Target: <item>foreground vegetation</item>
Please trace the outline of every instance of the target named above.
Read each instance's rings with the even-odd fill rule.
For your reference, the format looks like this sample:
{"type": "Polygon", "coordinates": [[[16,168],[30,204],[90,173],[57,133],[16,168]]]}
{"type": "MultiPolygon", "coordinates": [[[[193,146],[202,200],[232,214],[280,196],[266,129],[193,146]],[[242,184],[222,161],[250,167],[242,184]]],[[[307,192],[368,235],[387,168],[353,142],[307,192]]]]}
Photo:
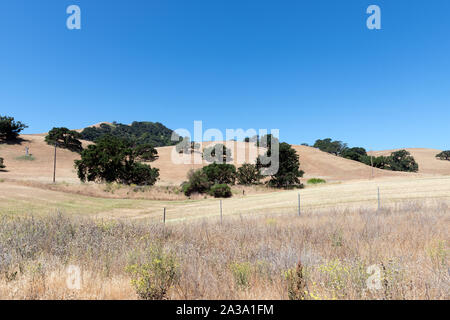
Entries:
{"type": "Polygon", "coordinates": [[[139,221],[94,220],[56,214],[44,217],[0,216],[0,298],[7,299],[230,299],[449,299],[449,208],[447,203],[437,203],[426,207],[414,201],[376,212],[370,209],[313,211],[303,212],[300,218],[288,215],[243,216],[239,218],[226,218],[223,223],[213,220],[168,224],[139,221]],[[382,271],[381,288],[373,291],[367,289],[366,281],[369,277],[367,267],[377,264],[382,271]],[[67,288],[67,268],[72,265],[81,269],[81,286],[79,290],[67,288]]]}

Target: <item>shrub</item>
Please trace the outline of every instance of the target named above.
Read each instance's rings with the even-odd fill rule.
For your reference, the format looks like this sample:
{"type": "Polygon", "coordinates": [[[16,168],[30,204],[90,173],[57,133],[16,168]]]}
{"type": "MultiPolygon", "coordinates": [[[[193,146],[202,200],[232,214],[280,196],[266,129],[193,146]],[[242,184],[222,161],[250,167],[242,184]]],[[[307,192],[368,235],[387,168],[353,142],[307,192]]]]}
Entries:
{"type": "Polygon", "coordinates": [[[210,190],[210,194],[216,198],[228,198],[232,196],[231,188],[228,185],[224,184],[216,184],[212,186],[210,190]]]}
{"type": "Polygon", "coordinates": [[[4,159],[2,158],[0,158],[0,169],[5,168],[4,161],[4,159]]]}
{"type": "Polygon", "coordinates": [[[252,270],[252,266],[249,262],[245,262],[241,263],[235,262],[230,265],[230,269],[233,275],[235,282],[236,286],[242,289],[244,289],[250,286],[250,278],[252,270]]]}
{"type": "Polygon", "coordinates": [[[55,128],[51,129],[45,138],[45,140],[49,145],[53,145],[57,144],[57,147],[64,148],[74,152],[79,152],[83,151],[82,144],[78,139],[81,139],[81,134],[75,131],[68,129],[64,127],[58,128],[53,127],[55,128]]]}
{"type": "Polygon", "coordinates": [[[310,184],[321,184],[326,183],[326,180],[318,178],[312,178],[308,180],[307,183],[310,184]]]}
{"type": "Polygon", "coordinates": [[[132,276],[131,284],[134,287],[139,298],[146,300],[159,300],[166,299],[168,290],[174,285],[178,278],[178,265],[174,254],[170,253],[165,253],[161,247],[157,246],[152,246],[149,251],[146,262],[133,264],[127,266],[126,271],[132,276]]]}
{"type": "Polygon", "coordinates": [[[220,163],[222,164],[213,163],[209,165],[202,168],[203,171],[207,177],[209,182],[213,184],[234,184],[236,179],[236,169],[234,165],[230,164],[220,163]]]}
{"type": "Polygon", "coordinates": [[[242,166],[237,169],[237,173],[236,175],[238,182],[238,184],[245,185],[250,185],[259,183],[262,177],[256,165],[248,163],[244,163],[242,166]]]}
{"type": "Polygon", "coordinates": [[[23,161],[34,161],[35,159],[35,157],[31,155],[25,155],[17,157],[16,156],[16,160],[23,161]]]}
{"type": "Polygon", "coordinates": [[[199,170],[190,170],[188,174],[188,181],[184,183],[183,183],[182,187],[183,191],[186,196],[190,196],[193,193],[203,193],[208,192],[212,184],[208,179],[208,178],[202,169],[197,169],[199,170]]]}
{"type": "Polygon", "coordinates": [[[441,160],[449,160],[450,162],[450,150],[446,150],[448,151],[444,151],[436,155],[436,159],[437,158],[441,160]]]}
{"type": "Polygon", "coordinates": [[[148,185],[154,185],[157,181],[159,177],[159,169],[155,168],[151,168],[151,167],[145,164],[139,163],[134,163],[124,172],[122,180],[125,184],[134,184],[139,186],[148,185]]]}
{"type": "Polygon", "coordinates": [[[13,140],[17,138],[19,134],[23,129],[28,128],[28,126],[19,121],[15,121],[13,117],[4,116],[0,116],[0,139],[7,140],[13,140]]]}
{"type": "Polygon", "coordinates": [[[285,273],[285,277],[287,282],[287,286],[288,296],[290,300],[304,300],[307,292],[306,279],[305,275],[304,268],[300,261],[295,269],[290,269],[285,273]]]}

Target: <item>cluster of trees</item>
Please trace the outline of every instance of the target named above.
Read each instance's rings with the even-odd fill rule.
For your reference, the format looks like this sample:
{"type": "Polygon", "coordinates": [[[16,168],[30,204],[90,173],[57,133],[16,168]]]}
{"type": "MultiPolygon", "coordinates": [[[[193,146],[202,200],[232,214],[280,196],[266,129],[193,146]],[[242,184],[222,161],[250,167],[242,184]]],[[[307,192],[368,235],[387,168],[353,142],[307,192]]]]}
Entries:
{"type": "Polygon", "coordinates": [[[28,126],[23,123],[19,121],[15,121],[14,117],[4,116],[0,116],[0,141],[11,141],[17,139],[17,138],[21,131],[28,127],[28,126]]]}
{"type": "Polygon", "coordinates": [[[419,168],[418,165],[413,156],[411,156],[409,152],[405,150],[398,150],[400,151],[393,152],[388,156],[380,156],[376,157],[366,156],[362,157],[360,161],[367,165],[370,165],[377,168],[394,171],[417,172],[419,168]]]}
{"type": "Polygon", "coordinates": [[[150,167],[149,165],[140,163],[139,160],[145,160],[154,159],[153,147],[143,145],[135,146],[127,140],[110,135],[106,135],[96,140],[95,144],[89,146],[81,152],[81,160],[75,160],[75,166],[78,176],[81,181],[110,182],[115,182],[124,184],[149,185],[155,184],[159,177],[159,169],[150,167]]]}
{"type": "Polygon", "coordinates": [[[347,144],[342,142],[343,141],[334,141],[330,138],[327,138],[322,140],[320,139],[316,140],[316,141],[313,146],[314,148],[318,148],[322,151],[338,156],[342,156],[343,151],[347,149],[347,144]]]}
{"type": "Polygon", "coordinates": [[[361,162],[367,165],[382,169],[395,171],[418,172],[418,164],[408,151],[404,150],[400,150],[395,152],[392,152],[390,156],[379,156],[377,157],[369,156],[364,148],[358,147],[349,148],[347,144],[340,141],[334,141],[329,138],[316,140],[314,147],[326,152],[345,158],[361,162]]]}
{"type": "Polygon", "coordinates": [[[145,144],[149,144],[155,147],[175,145],[183,139],[177,135],[170,129],[158,122],[138,122],[134,121],[131,125],[127,125],[114,122],[112,125],[104,123],[97,127],[89,127],[84,129],[81,133],[82,140],[94,141],[106,135],[110,135],[127,140],[136,145],[145,144]],[[177,141],[172,141],[172,136],[176,137],[177,141]]]}
{"type": "Polygon", "coordinates": [[[300,180],[304,173],[299,169],[300,165],[298,156],[295,150],[288,143],[281,143],[276,147],[280,157],[270,158],[275,146],[271,145],[263,156],[259,156],[255,164],[246,163],[237,169],[234,165],[226,163],[228,156],[227,150],[224,145],[222,151],[216,159],[216,161],[198,170],[190,170],[187,181],[182,184],[183,191],[188,197],[193,193],[208,193],[216,197],[229,197],[232,195],[230,185],[238,184],[243,185],[249,185],[260,184],[263,177],[262,171],[272,166],[278,167],[277,171],[271,173],[270,178],[266,183],[271,187],[282,188],[302,188],[300,180]],[[270,163],[277,160],[277,163],[270,163]]]}
{"type": "MultiPolygon", "coordinates": [[[[27,125],[19,121],[15,121],[14,117],[11,117],[6,115],[4,116],[0,115],[0,143],[9,142],[13,141],[17,139],[21,131],[28,127],[27,125]]],[[[0,169],[5,168],[4,159],[0,157],[0,169]]]]}
{"type": "MultiPolygon", "coordinates": [[[[78,140],[82,138],[81,134],[76,131],[72,130],[63,127],[55,128],[51,129],[45,138],[45,141],[50,145],[55,145],[60,148],[64,148],[74,152],[82,153],[83,149],[82,144],[80,140],[78,140]]],[[[157,151],[151,144],[145,143],[139,144],[137,145],[130,140],[124,139],[119,137],[115,137],[116,138],[133,149],[136,156],[136,160],[141,161],[153,161],[157,159],[158,155],[157,151]]],[[[109,135],[104,135],[95,141],[99,141],[106,137],[113,137],[115,136],[109,135]]]]}
{"type": "Polygon", "coordinates": [[[81,134],[76,131],[63,127],[57,128],[55,127],[50,130],[44,140],[50,145],[56,145],[58,147],[67,149],[71,151],[80,153],[83,150],[81,141],[78,139],[81,139],[81,134]]]}
{"type": "Polygon", "coordinates": [[[444,151],[436,155],[436,159],[437,158],[441,160],[446,160],[450,161],[450,150],[445,150],[447,151],[444,151]]]}

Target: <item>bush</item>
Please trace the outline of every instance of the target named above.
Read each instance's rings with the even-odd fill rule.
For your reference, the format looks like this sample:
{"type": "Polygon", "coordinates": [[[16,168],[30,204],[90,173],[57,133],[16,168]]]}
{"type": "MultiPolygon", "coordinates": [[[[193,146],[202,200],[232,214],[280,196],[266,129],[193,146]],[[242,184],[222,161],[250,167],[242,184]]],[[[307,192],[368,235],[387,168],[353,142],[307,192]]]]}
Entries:
{"type": "Polygon", "coordinates": [[[242,166],[237,169],[237,172],[236,177],[238,181],[238,184],[245,185],[250,185],[259,183],[262,177],[256,165],[248,163],[244,163],[242,166]]]}
{"type": "Polygon", "coordinates": [[[250,286],[250,278],[252,271],[252,265],[248,262],[239,263],[235,262],[230,265],[230,269],[233,275],[235,282],[236,286],[242,289],[244,289],[250,286]]]}
{"type": "Polygon", "coordinates": [[[306,291],[307,287],[306,282],[305,271],[303,266],[300,261],[295,269],[290,269],[286,271],[285,276],[287,283],[287,288],[289,300],[304,300],[306,296],[306,291]]]}
{"type": "Polygon", "coordinates": [[[308,180],[307,183],[310,184],[321,184],[326,183],[326,180],[318,178],[312,178],[308,180]]]}
{"type": "Polygon", "coordinates": [[[35,159],[35,157],[31,155],[25,155],[17,157],[16,156],[16,160],[23,161],[34,161],[35,159]]]}
{"type": "Polygon", "coordinates": [[[150,248],[147,259],[146,257],[147,262],[128,265],[126,271],[132,276],[131,284],[134,287],[139,298],[146,300],[159,300],[166,299],[168,290],[174,285],[178,278],[178,265],[175,256],[171,253],[165,253],[161,247],[154,247],[156,246],[150,248]]]}
{"type": "Polygon", "coordinates": [[[231,188],[228,185],[224,184],[216,184],[212,186],[209,192],[210,194],[216,198],[228,198],[232,196],[231,188]]]}
{"type": "Polygon", "coordinates": [[[154,161],[159,158],[157,150],[151,145],[146,143],[145,144],[141,144],[137,145],[134,149],[136,155],[136,159],[140,161],[154,161]]]}
{"type": "Polygon", "coordinates": [[[7,140],[13,140],[17,138],[19,134],[23,129],[28,128],[28,126],[19,121],[16,122],[13,117],[4,116],[0,116],[0,139],[7,140]]]}
{"type": "Polygon", "coordinates": [[[224,164],[213,163],[202,168],[203,171],[207,177],[208,181],[212,184],[234,184],[236,179],[236,169],[234,165],[230,164],[224,164]]]}
{"type": "Polygon", "coordinates": [[[446,150],[448,151],[444,151],[436,155],[436,159],[437,158],[441,160],[449,160],[450,162],[450,150],[446,150]]]}
{"type": "Polygon", "coordinates": [[[82,144],[78,139],[81,139],[81,134],[75,131],[68,129],[64,127],[58,128],[53,127],[55,128],[51,129],[45,138],[45,140],[49,145],[53,145],[57,144],[57,147],[64,148],[74,152],[79,152],[83,151],[82,144]]]}
{"type": "Polygon", "coordinates": [[[188,174],[188,181],[184,183],[183,183],[182,187],[183,191],[186,196],[189,196],[193,193],[204,193],[208,192],[212,184],[208,179],[208,178],[202,169],[197,169],[199,170],[190,170],[188,174]]]}
{"type": "Polygon", "coordinates": [[[5,168],[4,161],[4,159],[2,158],[0,158],[0,169],[5,168]]]}

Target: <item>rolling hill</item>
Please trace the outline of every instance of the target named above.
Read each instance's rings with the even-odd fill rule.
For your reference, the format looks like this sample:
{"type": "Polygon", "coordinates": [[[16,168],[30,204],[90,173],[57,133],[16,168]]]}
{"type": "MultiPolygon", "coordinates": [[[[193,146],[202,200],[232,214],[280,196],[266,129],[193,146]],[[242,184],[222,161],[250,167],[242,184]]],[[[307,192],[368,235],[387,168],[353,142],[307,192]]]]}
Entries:
{"type": "MultiPolygon", "coordinates": [[[[435,156],[442,151],[437,149],[419,148],[406,148],[405,150],[411,153],[411,154],[419,165],[419,173],[425,174],[436,175],[450,175],[450,161],[439,160],[435,156]]],[[[394,149],[392,150],[387,150],[371,152],[367,153],[370,155],[379,156],[387,156],[396,151],[401,149],[394,149]]]]}
{"type": "MultiPolygon", "coordinates": [[[[0,144],[0,156],[5,159],[6,169],[0,173],[0,178],[4,178],[16,180],[31,180],[51,183],[53,174],[53,166],[54,148],[45,143],[43,133],[34,135],[21,135],[22,142],[18,144],[0,144]],[[19,157],[24,156],[26,145],[35,160],[24,160],[19,157]]],[[[361,163],[354,161],[334,156],[311,147],[293,145],[300,157],[301,169],[306,172],[304,179],[313,177],[322,178],[328,181],[342,181],[370,179],[372,175],[372,168],[361,163]]],[[[416,158],[421,169],[419,174],[389,171],[377,169],[373,169],[373,178],[394,177],[412,177],[427,174],[440,174],[445,175],[450,174],[450,162],[440,161],[433,157],[439,150],[425,149],[409,149],[416,158]]],[[[185,180],[187,172],[193,168],[199,168],[205,164],[174,164],[172,158],[173,146],[157,148],[159,159],[149,164],[160,169],[160,184],[164,185],[171,184],[178,184],[185,180]]],[[[72,161],[79,158],[78,154],[62,149],[57,149],[57,161],[56,170],[57,180],[72,183],[79,183],[72,161]]],[[[253,143],[236,142],[232,151],[232,157],[236,165],[238,156],[243,156],[248,163],[255,158],[256,150],[253,143]]],[[[203,142],[203,148],[208,146],[217,142],[203,142]]],[[[181,159],[189,159],[190,155],[181,155],[181,159]]],[[[84,140],[83,145],[87,145],[91,143],[84,140]]],[[[381,153],[390,153],[390,151],[382,151],[381,153]]],[[[195,156],[201,157],[199,153],[195,156]]]]}

